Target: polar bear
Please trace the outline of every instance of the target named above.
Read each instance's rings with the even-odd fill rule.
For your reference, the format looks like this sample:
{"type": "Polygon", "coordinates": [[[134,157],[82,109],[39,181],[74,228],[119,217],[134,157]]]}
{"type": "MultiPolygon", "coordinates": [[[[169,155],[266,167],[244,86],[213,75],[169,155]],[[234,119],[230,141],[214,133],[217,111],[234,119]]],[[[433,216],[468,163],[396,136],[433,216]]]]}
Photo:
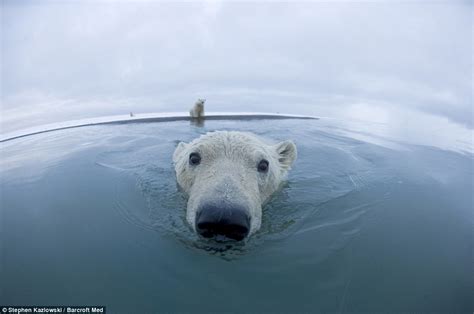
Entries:
{"type": "Polygon", "coordinates": [[[262,206],[279,187],[286,176],[297,156],[297,150],[295,144],[290,140],[284,141],[277,144],[268,144],[252,133],[232,131],[217,131],[207,133],[189,143],[180,142],[174,151],[173,158],[178,185],[188,196],[186,219],[193,229],[202,236],[208,238],[242,240],[257,231],[261,227],[262,206]]]}
{"type": "Polygon", "coordinates": [[[204,104],[206,100],[204,99],[198,99],[193,107],[190,111],[190,114],[191,118],[195,118],[199,119],[204,118],[204,104]]]}

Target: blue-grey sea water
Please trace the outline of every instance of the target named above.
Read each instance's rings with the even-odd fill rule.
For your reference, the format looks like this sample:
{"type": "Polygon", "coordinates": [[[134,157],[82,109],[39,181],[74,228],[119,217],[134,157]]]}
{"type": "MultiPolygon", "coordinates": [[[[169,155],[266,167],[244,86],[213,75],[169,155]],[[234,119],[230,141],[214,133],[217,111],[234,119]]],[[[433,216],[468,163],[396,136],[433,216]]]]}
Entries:
{"type": "Polygon", "coordinates": [[[370,140],[358,133],[352,133],[322,119],[316,120],[207,121],[202,127],[185,122],[141,123],[84,127],[40,134],[1,143],[0,186],[0,303],[15,305],[104,305],[110,313],[197,312],[271,313],[358,312],[473,312],[473,154],[468,152],[374,137],[370,140]],[[195,236],[185,221],[186,198],[177,187],[171,158],[178,141],[188,141],[212,130],[242,130],[252,132],[271,141],[292,139],[298,147],[298,158],[284,185],[265,207],[261,230],[243,243],[218,244],[195,236]]]}

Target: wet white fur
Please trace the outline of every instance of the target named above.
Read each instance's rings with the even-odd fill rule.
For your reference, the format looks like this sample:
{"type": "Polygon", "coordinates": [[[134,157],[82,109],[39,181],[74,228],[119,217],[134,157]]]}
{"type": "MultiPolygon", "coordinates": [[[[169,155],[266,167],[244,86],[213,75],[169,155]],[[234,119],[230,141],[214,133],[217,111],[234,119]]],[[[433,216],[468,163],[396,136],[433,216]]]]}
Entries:
{"type": "Polygon", "coordinates": [[[193,118],[204,118],[204,107],[205,99],[198,99],[193,107],[190,111],[190,116],[193,118]]]}
{"type": "Polygon", "coordinates": [[[235,203],[244,205],[249,209],[251,217],[251,224],[250,235],[260,229],[262,213],[262,206],[279,187],[297,156],[297,150],[295,144],[290,140],[281,142],[277,144],[269,144],[251,133],[239,132],[217,131],[207,133],[189,143],[180,142],[175,151],[173,157],[178,184],[189,196],[186,215],[188,223],[194,228],[196,211],[200,204],[212,202],[217,202],[235,203]],[[189,165],[189,155],[194,152],[200,153],[201,163],[196,166],[189,165]],[[257,165],[263,158],[269,162],[269,168],[267,173],[258,172],[257,165]]]}

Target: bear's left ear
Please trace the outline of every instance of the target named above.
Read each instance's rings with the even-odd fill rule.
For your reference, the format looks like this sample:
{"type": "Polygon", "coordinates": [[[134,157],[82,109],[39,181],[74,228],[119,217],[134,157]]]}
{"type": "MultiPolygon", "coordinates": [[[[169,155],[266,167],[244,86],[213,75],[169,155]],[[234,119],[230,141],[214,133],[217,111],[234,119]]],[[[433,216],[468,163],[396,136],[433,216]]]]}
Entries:
{"type": "Polygon", "coordinates": [[[297,157],[297,149],[295,144],[291,140],[287,140],[277,144],[274,146],[278,155],[278,159],[283,169],[289,170],[296,159],[297,157]]]}
{"type": "Polygon", "coordinates": [[[176,164],[181,156],[182,156],[182,152],[186,149],[188,144],[184,142],[180,142],[176,148],[173,154],[173,162],[176,164]]]}

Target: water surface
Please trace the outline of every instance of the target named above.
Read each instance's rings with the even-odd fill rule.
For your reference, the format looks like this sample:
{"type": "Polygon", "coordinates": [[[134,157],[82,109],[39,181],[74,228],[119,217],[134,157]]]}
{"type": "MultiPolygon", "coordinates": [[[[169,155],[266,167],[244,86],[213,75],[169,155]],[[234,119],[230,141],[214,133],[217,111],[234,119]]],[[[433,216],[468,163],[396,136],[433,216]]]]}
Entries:
{"type": "Polygon", "coordinates": [[[41,134],[1,143],[0,185],[1,199],[1,263],[0,304],[71,305],[105,305],[111,313],[156,312],[400,312],[471,312],[474,308],[471,296],[474,287],[472,274],[473,226],[473,155],[463,145],[457,146],[415,145],[412,140],[392,140],[381,134],[354,132],[329,119],[314,120],[208,121],[201,127],[184,122],[145,123],[86,127],[41,134]],[[298,147],[298,158],[283,187],[265,207],[261,230],[245,242],[237,244],[217,244],[194,235],[185,220],[186,198],[177,187],[171,160],[174,149],[179,141],[188,141],[211,130],[241,130],[253,132],[271,141],[292,139],[298,147]]]}

